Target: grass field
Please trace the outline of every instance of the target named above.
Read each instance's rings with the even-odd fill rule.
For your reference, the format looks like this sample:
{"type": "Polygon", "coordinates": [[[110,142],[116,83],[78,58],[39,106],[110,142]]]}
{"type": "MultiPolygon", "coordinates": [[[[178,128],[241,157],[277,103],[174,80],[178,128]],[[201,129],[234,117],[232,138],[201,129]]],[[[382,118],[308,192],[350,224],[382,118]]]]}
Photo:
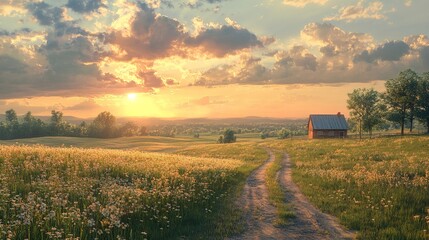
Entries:
{"type": "Polygon", "coordinates": [[[243,231],[241,210],[235,204],[247,176],[268,157],[263,147],[270,147],[275,151],[276,159],[267,170],[267,184],[271,202],[276,206],[278,213],[277,224],[284,225],[293,214],[290,210],[289,203],[284,203],[284,190],[280,188],[276,175],[281,166],[282,153],[287,152],[294,163],[293,178],[310,201],[323,211],[337,216],[344,225],[357,231],[359,239],[429,239],[429,136],[388,137],[373,139],[310,140],[294,139],[279,140],[267,139],[263,141],[252,135],[243,136],[236,144],[215,144],[216,136],[202,136],[198,139],[184,136],[172,138],[156,137],[137,137],[113,139],[99,139],[56,137],[25,139],[18,141],[30,145],[21,147],[14,141],[0,141],[0,238],[35,239],[59,239],[77,237],[81,239],[112,239],[120,237],[126,239],[149,239],[210,236],[220,239],[243,231]],[[166,152],[153,153],[140,151],[166,152]]]}
{"type": "MultiPolygon", "coordinates": [[[[128,137],[108,139],[72,137],[45,137],[9,140],[0,140],[0,144],[5,145],[14,145],[18,144],[33,145],[43,145],[55,147],[67,147],[96,148],[118,149],[129,150],[149,151],[154,152],[174,152],[185,148],[192,145],[209,144],[216,145],[216,142],[219,136],[215,135],[202,135],[198,138],[194,138],[190,136],[163,137],[155,136],[148,136],[128,137]]],[[[237,137],[242,144],[244,142],[251,143],[262,141],[257,134],[237,134],[237,137]]]]}
{"type": "Polygon", "coordinates": [[[381,138],[361,141],[357,140],[290,140],[271,142],[271,147],[289,153],[294,163],[293,178],[310,201],[321,209],[338,217],[343,224],[352,229],[357,230],[359,239],[429,239],[429,136],[411,136],[402,138],[398,137],[381,138]]]}
{"type": "Polygon", "coordinates": [[[41,143],[52,146],[75,146],[101,149],[63,148],[55,148],[39,145],[18,146],[15,141],[5,141],[7,145],[0,145],[0,235],[0,239],[8,238],[25,239],[62,239],[66,238],[93,239],[145,239],[176,238],[180,236],[194,237],[209,236],[220,238],[242,231],[240,223],[241,212],[234,204],[235,199],[249,173],[267,158],[266,152],[251,141],[228,145],[213,144],[211,139],[143,137],[115,139],[111,140],[57,137],[20,140],[28,144],[41,143]],[[176,151],[177,154],[139,152],[135,149],[143,149],[155,151],[176,151]],[[127,151],[102,149],[102,148],[128,149],[127,151]]]}

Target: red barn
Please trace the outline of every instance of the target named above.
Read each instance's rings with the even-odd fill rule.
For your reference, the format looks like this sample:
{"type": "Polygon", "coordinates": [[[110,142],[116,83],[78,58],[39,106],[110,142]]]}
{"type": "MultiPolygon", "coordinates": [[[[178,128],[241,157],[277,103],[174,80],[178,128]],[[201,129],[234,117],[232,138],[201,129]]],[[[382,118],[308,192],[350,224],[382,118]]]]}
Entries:
{"type": "Polygon", "coordinates": [[[310,115],[308,122],[308,135],[309,139],[318,138],[343,138],[347,137],[347,133],[348,127],[347,122],[343,114],[339,113],[337,114],[314,114],[310,115]]]}

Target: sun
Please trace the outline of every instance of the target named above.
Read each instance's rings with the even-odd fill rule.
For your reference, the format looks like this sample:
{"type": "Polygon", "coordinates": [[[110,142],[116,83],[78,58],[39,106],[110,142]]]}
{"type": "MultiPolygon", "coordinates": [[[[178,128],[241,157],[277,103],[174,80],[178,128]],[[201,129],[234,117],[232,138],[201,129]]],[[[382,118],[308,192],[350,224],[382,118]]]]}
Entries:
{"type": "Polygon", "coordinates": [[[132,101],[137,99],[137,94],[133,93],[129,93],[128,95],[128,99],[132,101]]]}

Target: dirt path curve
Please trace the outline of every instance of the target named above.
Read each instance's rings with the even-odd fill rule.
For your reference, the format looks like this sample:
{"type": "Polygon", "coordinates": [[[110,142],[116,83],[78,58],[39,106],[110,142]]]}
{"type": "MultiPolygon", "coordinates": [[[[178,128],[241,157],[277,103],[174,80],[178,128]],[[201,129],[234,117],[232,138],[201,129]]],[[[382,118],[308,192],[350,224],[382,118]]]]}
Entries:
{"type": "Polygon", "coordinates": [[[238,202],[238,206],[244,208],[246,229],[244,234],[242,235],[231,238],[232,239],[286,239],[286,236],[283,230],[274,226],[274,221],[276,217],[276,210],[274,206],[270,204],[269,200],[267,187],[265,183],[266,170],[270,163],[274,161],[275,156],[271,150],[266,150],[269,154],[269,159],[261,166],[253,172],[251,174],[246,181],[243,193],[238,202]]]}
{"type": "Polygon", "coordinates": [[[337,239],[354,239],[356,235],[342,227],[334,217],[321,212],[308,202],[306,198],[292,180],[291,163],[287,154],[285,154],[282,161],[282,168],[278,175],[281,185],[286,191],[286,201],[291,204],[296,217],[289,220],[287,226],[281,227],[277,227],[273,224],[276,217],[276,210],[274,206],[270,204],[269,200],[267,187],[265,181],[266,171],[270,164],[275,160],[275,156],[271,150],[267,149],[269,156],[268,160],[251,174],[246,181],[243,193],[237,204],[240,207],[244,209],[246,229],[245,232],[241,235],[230,238],[231,240],[246,239],[244,240],[253,239],[263,240],[276,239],[298,239],[302,240],[337,239]]]}
{"type": "Polygon", "coordinates": [[[281,186],[286,190],[286,200],[293,208],[296,217],[291,219],[285,229],[287,235],[287,239],[301,239],[299,240],[308,239],[354,239],[356,235],[352,232],[347,230],[338,223],[337,219],[330,215],[323,213],[312,205],[309,202],[297,186],[292,180],[292,165],[290,161],[289,156],[285,153],[282,163],[282,169],[279,174],[281,186]]]}

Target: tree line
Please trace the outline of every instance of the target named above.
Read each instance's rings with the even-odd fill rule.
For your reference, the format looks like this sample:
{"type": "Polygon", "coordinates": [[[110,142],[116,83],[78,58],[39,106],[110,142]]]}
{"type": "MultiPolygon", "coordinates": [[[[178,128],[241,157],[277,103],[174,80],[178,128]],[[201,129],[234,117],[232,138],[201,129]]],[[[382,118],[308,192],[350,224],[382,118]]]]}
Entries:
{"type": "Polygon", "coordinates": [[[386,122],[391,122],[399,124],[401,131],[401,135],[404,135],[406,123],[409,127],[409,131],[412,132],[415,124],[416,119],[425,125],[427,129],[427,133],[429,133],[429,71],[420,75],[411,69],[406,70],[401,72],[396,78],[386,81],[385,86],[386,90],[384,93],[380,93],[373,89],[359,88],[348,94],[347,106],[350,111],[350,119],[357,127],[361,139],[363,131],[367,131],[371,137],[373,129],[377,126],[386,122]]]}
{"type": "Polygon", "coordinates": [[[148,135],[145,127],[139,127],[134,123],[130,122],[120,125],[117,124],[116,117],[109,112],[102,112],[89,124],[84,121],[78,125],[73,124],[66,122],[63,118],[63,112],[52,110],[49,122],[45,122],[33,116],[31,112],[28,112],[20,118],[19,118],[14,110],[12,109],[5,112],[5,120],[0,122],[0,140],[37,137],[50,136],[63,136],[84,137],[107,138],[112,138],[126,136],[148,135]]]}

